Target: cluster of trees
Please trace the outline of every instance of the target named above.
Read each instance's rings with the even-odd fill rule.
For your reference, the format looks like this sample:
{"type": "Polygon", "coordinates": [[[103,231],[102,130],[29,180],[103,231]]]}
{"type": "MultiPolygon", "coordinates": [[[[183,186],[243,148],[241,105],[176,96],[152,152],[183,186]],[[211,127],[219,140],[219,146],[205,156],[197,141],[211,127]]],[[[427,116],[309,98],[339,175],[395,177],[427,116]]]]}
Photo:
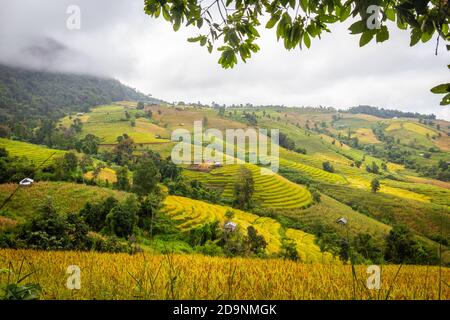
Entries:
{"type": "Polygon", "coordinates": [[[23,178],[31,176],[34,172],[35,168],[34,164],[30,162],[27,158],[23,157],[19,158],[15,157],[10,157],[8,153],[4,148],[0,148],[0,183],[17,182],[23,179],[23,178]]]}
{"type": "Polygon", "coordinates": [[[0,133],[10,135],[23,140],[29,141],[31,131],[43,121],[54,121],[69,113],[88,111],[91,106],[111,103],[112,101],[133,100],[158,101],[140,93],[122,84],[116,80],[91,76],[27,70],[0,65],[0,122],[2,126],[0,133]]]}
{"type": "MultiPolygon", "coordinates": [[[[363,105],[359,105],[361,106],[351,107],[347,112],[354,114],[366,114],[376,116],[382,118],[387,118],[402,117],[407,118],[428,119],[436,119],[436,117],[433,113],[428,115],[424,114],[409,112],[404,112],[396,110],[387,109],[363,105]]],[[[345,110],[340,112],[346,112],[345,110]]]]}
{"type": "Polygon", "coordinates": [[[415,237],[413,233],[406,227],[400,225],[394,226],[387,236],[383,239],[378,239],[367,233],[359,233],[351,238],[344,238],[340,236],[332,229],[318,224],[313,232],[318,236],[318,244],[322,251],[327,251],[340,258],[343,262],[364,263],[374,263],[378,264],[383,263],[406,264],[435,264],[439,263],[438,253],[433,249],[427,246],[415,237]]]}
{"type": "MultiPolygon", "coordinates": [[[[188,236],[188,241],[197,251],[207,255],[220,256],[226,256],[230,257],[237,256],[253,256],[264,257],[266,256],[265,249],[267,247],[267,243],[263,236],[259,234],[253,226],[248,227],[245,234],[239,230],[239,226],[234,230],[227,229],[217,221],[214,221],[195,228],[191,229],[188,236]]],[[[233,216],[232,210],[226,213],[231,220],[233,216]]]]}

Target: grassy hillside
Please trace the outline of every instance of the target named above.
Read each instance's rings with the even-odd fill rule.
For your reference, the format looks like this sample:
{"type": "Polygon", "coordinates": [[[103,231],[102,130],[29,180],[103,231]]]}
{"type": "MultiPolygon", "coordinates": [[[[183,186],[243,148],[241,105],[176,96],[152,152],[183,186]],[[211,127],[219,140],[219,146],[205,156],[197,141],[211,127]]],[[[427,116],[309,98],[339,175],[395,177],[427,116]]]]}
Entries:
{"type": "Polygon", "coordinates": [[[330,254],[322,254],[319,247],[315,244],[315,237],[312,235],[299,230],[289,229],[285,229],[275,220],[270,218],[257,216],[257,215],[223,206],[209,204],[204,202],[187,198],[172,196],[168,196],[165,202],[165,210],[172,219],[176,221],[180,229],[186,231],[194,227],[217,220],[223,223],[226,219],[225,214],[228,209],[234,211],[234,217],[232,221],[236,223],[242,231],[246,232],[247,227],[251,225],[264,237],[268,244],[267,248],[268,254],[274,254],[279,252],[281,246],[282,238],[285,237],[292,239],[296,242],[300,261],[305,262],[330,262],[334,260],[330,254]]]}
{"type": "MultiPolygon", "coordinates": [[[[306,206],[310,204],[312,200],[311,195],[307,189],[299,185],[295,184],[284,178],[276,174],[269,174],[265,175],[261,174],[261,168],[254,165],[247,164],[246,167],[252,171],[253,177],[255,184],[254,202],[264,207],[277,209],[282,208],[298,208],[306,206]]],[[[196,179],[222,192],[222,196],[229,199],[233,199],[234,185],[238,177],[239,171],[239,165],[228,165],[221,168],[215,169],[208,173],[188,170],[184,171],[185,176],[192,179],[196,179]]]]}
{"type": "Polygon", "coordinates": [[[371,217],[383,222],[391,225],[398,224],[403,224],[408,226],[413,230],[420,234],[429,238],[440,234],[442,228],[445,237],[449,237],[450,233],[450,208],[446,206],[441,206],[420,201],[402,198],[380,192],[374,193],[351,187],[334,185],[321,185],[321,190],[328,195],[371,217]]]}
{"type": "Polygon", "coordinates": [[[115,79],[73,74],[56,73],[32,70],[28,70],[0,65],[0,120],[3,124],[7,123],[12,129],[19,120],[28,123],[35,123],[37,119],[52,119],[56,120],[67,113],[79,111],[87,111],[91,106],[109,103],[122,100],[146,100],[158,102],[158,100],[148,97],[122,84],[115,79]]]}
{"type": "MultiPolygon", "coordinates": [[[[170,131],[153,123],[144,117],[136,118],[138,111],[135,106],[133,107],[122,105],[106,105],[93,108],[91,112],[84,114],[79,117],[83,124],[81,133],[78,136],[83,137],[87,134],[93,134],[101,138],[103,144],[115,144],[117,137],[125,133],[132,137],[136,143],[142,144],[155,143],[165,143],[170,137],[170,131]],[[125,114],[128,112],[129,118],[125,114]],[[133,127],[132,120],[135,122],[133,127]]],[[[61,124],[68,127],[76,117],[72,115],[66,117],[61,120],[61,124]]]]}
{"type": "MultiPolygon", "coordinates": [[[[113,196],[119,199],[125,198],[126,193],[104,188],[59,182],[39,182],[30,187],[20,188],[14,196],[2,210],[9,218],[24,221],[34,215],[37,209],[43,205],[46,201],[51,200],[58,212],[78,212],[87,201],[96,202],[108,196],[113,196]]],[[[283,237],[287,237],[296,241],[297,247],[301,261],[306,262],[328,262],[335,260],[328,254],[322,254],[319,248],[315,243],[315,237],[299,230],[285,230],[275,219],[261,217],[242,211],[234,209],[235,215],[233,221],[237,223],[241,231],[245,233],[248,226],[252,225],[263,235],[268,243],[267,252],[274,255],[280,251],[281,242],[283,237]]],[[[181,231],[185,231],[203,224],[217,220],[221,222],[225,222],[225,212],[232,208],[209,204],[205,202],[182,197],[168,196],[165,201],[164,211],[176,222],[181,231]]],[[[0,200],[1,204],[17,186],[13,184],[2,184],[0,188],[0,200]]]]}
{"type": "Polygon", "coordinates": [[[50,157],[49,161],[53,158],[62,156],[66,152],[59,150],[50,148],[29,143],[12,140],[8,139],[0,138],[0,148],[5,148],[8,152],[10,156],[19,157],[26,157],[31,161],[38,165],[50,157]]]}
{"type": "MultiPolygon", "coordinates": [[[[93,202],[101,200],[109,196],[113,196],[119,199],[123,199],[126,195],[126,193],[105,188],[62,182],[39,182],[29,187],[23,187],[18,190],[10,201],[4,206],[3,211],[11,217],[18,220],[23,221],[32,216],[36,213],[37,209],[50,199],[57,210],[63,212],[78,212],[84,205],[88,201],[93,202]]],[[[16,184],[0,184],[0,204],[14,191],[17,186],[16,184]]]]}

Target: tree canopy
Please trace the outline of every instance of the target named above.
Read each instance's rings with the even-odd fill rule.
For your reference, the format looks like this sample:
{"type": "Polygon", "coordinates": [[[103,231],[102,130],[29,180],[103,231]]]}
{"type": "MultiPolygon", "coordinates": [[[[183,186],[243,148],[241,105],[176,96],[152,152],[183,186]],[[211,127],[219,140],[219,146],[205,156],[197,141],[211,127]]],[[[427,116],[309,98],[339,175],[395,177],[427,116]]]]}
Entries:
{"type": "MultiPolygon", "coordinates": [[[[392,22],[397,28],[410,31],[410,45],[414,46],[419,42],[426,42],[432,39],[433,35],[437,34],[436,54],[440,37],[445,41],[450,39],[449,33],[450,7],[449,0],[285,0],[145,0],[145,13],[155,18],[162,17],[173,25],[174,32],[178,30],[182,24],[198,29],[199,33],[187,40],[191,42],[199,42],[201,46],[206,46],[210,54],[216,46],[221,55],[219,61],[223,68],[232,68],[237,64],[239,57],[244,62],[260,49],[255,41],[261,36],[257,29],[262,24],[269,29],[274,29],[278,40],[282,40],[286,49],[310,47],[313,39],[318,38],[325,32],[330,32],[330,25],[352,19],[356,21],[349,27],[350,33],[359,36],[359,45],[363,46],[372,41],[383,42],[389,39],[388,21],[392,22]]],[[[445,95],[440,104],[450,104],[450,82],[433,88],[431,92],[445,95]]],[[[450,44],[446,48],[450,50],[450,44]]]]}

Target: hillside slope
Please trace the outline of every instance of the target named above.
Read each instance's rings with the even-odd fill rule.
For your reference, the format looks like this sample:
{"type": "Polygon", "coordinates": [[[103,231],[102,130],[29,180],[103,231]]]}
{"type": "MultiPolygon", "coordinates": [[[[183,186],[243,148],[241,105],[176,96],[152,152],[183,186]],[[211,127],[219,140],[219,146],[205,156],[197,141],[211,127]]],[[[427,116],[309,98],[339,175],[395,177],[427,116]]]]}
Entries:
{"type": "Polygon", "coordinates": [[[13,125],[15,121],[24,121],[29,122],[33,120],[50,118],[55,119],[62,117],[65,113],[73,111],[87,111],[91,106],[109,103],[113,101],[130,100],[158,101],[138,92],[114,79],[103,78],[92,76],[28,70],[0,65],[0,123],[13,125]]]}

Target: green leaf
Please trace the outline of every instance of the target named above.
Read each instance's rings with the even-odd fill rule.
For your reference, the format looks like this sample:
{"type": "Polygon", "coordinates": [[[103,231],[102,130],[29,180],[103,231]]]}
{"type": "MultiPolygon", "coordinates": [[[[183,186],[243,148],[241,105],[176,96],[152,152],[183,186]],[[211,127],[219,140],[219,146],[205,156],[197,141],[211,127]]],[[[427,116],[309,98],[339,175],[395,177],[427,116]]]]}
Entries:
{"type": "Polygon", "coordinates": [[[308,8],[308,0],[300,0],[300,5],[303,11],[306,13],[308,8]]]}
{"type": "Polygon", "coordinates": [[[440,105],[449,105],[450,103],[450,92],[449,94],[445,95],[443,99],[441,100],[440,105]]]}
{"type": "Polygon", "coordinates": [[[248,24],[248,28],[252,35],[256,37],[260,37],[260,35],[257,30],[258,29],[254,28],[254,26],[250,24],[248,24]]]}
{"type": "Polygon", "coordinates": [[[379,31],[377,32],[376,37],[376,41],[381,43],[389,39],[389,32],[386,26],[383,25],[379,31]]]}
{"type": "Polygon", "coordinates": [[[385,14],[387,18],[388,19],[392,21],[395,21],[395,10],[392,8],[388,8],[385,10],[385,14]]]}
{"type": "Polygon", "coordinates": [[[273,15],[269,21],[267,23],[265,27],[269,29],[273,28],[278,21],[279,21],[280,17],[280,15],[273,15]]]}
{"type": "Polygon", "coordinates": [[[200,34],[200,36],[188,38],[188,40],[187,38],[188,42],[192,42],[191,43],[200,41],[205,36],[201,36],[200,34]]]}
{"type": "Polygon", "coordinates": [[[441,94],[450,93],[450,83],[444,83],[446,84],[441,84],[432,88],[431,91],[433,93],[437,94],[441,94]]]}
{"type": "Polygon", "coordinates": [[[295,9],[296,4],[296,0],[289,0],[289,3],[292,9],[295,9]]]}
{"type": "Polygon", "coordinates": [[[352,24],[352,25],[347,29],[351,31],[351,34],[357,34],[362,33],[367,30],[366,24],[365,22],[361,20],[362,21],[358,21],[352,24]]]}
{"type": "Polygon", "coordinates": [[[422,33],[420,29],[419,28],[415,28],[411,30],[411,34],[410,38],[411,38],[410,42],[410,46],[413,46],[418,43],[421,38],[422,33]]]}
{"type": "Polygon", "coordinates": [[[371,41],[374,35],[375,34],[371,31],[367,31],[362,34],[359,42],[359,46],[362,47],[371,41]]]}
{"type": "Polygon", "coordinates": [[[350,16],[351,12],[351,7],[350,5],[346,5],[346,6],[342,8],[339,16],[339,20],[342,22],[344,22],[350,16]]]}
{"type": "Polygon", "coordinates": [[[169,12],[169,8],[168,5],[164,5],[162,8],[162,10],[163,16],[165,20],[170,22],[171,21],[171,17],[169,12]]]}
{"type": "Polygon", "coordinates": [[[398,28],[404,30],[406,30],[408,25],[405,21],[406,17],[404,12],[402,11],[398,11],[396,14],[396,23],[398,28]]]}
{"type": "Polygon", "coordinates": [[[303,33],[303,40],[305,44],[305,46],[309,49],[311,44],[310,37],[309,39],[308,33],[304,32],[306,33],[303,33]]]}
{"type": "Polygon", "coordinates": [[[421,38],[420,38],[423,43],[424,43],[428,41],[432,38],[433,34],[433,32],[429,33],[431,32],[422,32],[421,38]]]}
{"type": "Polygon", "coordinates": [[[339,19],[339,17],[331,15],[320,15],[318,16],[320,20],[320,21],[328,23],[333,23],[338,21],[339,19]]]}

